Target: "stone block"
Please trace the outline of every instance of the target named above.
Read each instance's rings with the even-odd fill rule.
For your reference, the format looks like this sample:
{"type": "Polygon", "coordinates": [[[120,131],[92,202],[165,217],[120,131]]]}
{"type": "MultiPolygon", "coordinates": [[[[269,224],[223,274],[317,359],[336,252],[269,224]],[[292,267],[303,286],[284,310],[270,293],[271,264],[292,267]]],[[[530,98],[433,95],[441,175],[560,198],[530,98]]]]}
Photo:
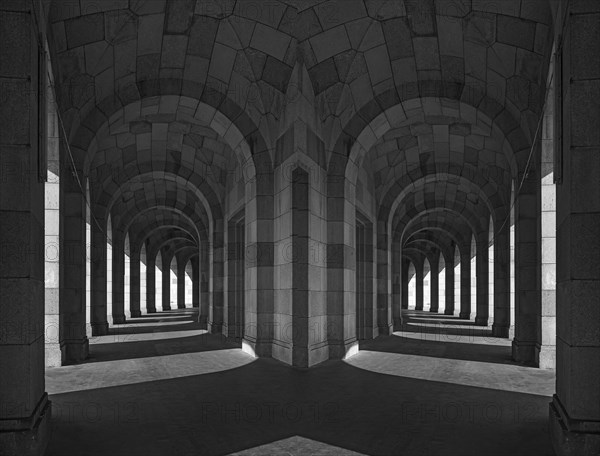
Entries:
{"type": "Polygon", "coordinates": [[[65,28],[68,46],[70,49],[98,41],[103,40],[105,31],[104,14],[100,13],[90,14],[65,21],[65,28]]]}
{"type": "MultiPolygon", "coordinates": [[[[30,23],[31,19],[29,13],[20,13],[3,11],[0,20],[0,41],[2,44],[0,51],[0,77],[16,77],[21,78],[30,76],[31,72],[31,60],[27,57],[31,55],[31,27],[30,23]]],[[[5,104],[4,99],[1,104],[5,104]]],[[[3,85],[2,90],[5,90],[3,85]]]]}
{"type": "Polygon", "coordinates": [[[283,62],[283,60],[291,40],[291,37],[273,28],[261,24],[257,24],[254,30],[250,44],[254,49],[261,51],[283,62]]]}

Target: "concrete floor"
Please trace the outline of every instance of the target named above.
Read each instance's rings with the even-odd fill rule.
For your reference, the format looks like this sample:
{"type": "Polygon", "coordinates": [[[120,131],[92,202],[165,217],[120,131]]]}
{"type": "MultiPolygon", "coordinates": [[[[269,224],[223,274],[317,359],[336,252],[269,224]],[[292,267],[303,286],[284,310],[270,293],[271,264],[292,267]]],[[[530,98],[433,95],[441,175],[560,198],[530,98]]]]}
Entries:
{"type": "Polygon", "coordinates": [[[47,454],[51,456],[221,455],[232,453],[247,455],[338,455],[349,454],[396,455],[487,455],[534,456],[552,455],[547,428],[548,404],[554,389],[554,372],[521,366],[510,361],[510,341],[488,337],[489,328],[483,329],[453,317],[410,311],[403,331],[362,344],[360,353],[346,361],[329,361],[308,370],[296,370],[271,359],[255,359],[241,351],[235,344],[201,330],[194,321],[195,312],[189,309],[146,315],[113,328],[111,335],[94,338],[90,346],[91,358],[84,364],[47,369],[46,382],[53,405],[53,435],[47,454]]]}

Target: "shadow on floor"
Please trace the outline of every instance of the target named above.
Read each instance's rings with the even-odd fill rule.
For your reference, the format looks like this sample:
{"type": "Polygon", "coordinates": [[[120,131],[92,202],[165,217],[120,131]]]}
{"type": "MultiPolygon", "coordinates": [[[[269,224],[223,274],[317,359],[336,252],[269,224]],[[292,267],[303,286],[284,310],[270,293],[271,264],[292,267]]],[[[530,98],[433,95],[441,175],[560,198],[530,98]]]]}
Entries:
{"type": "Polygon", "coordinates": [[[146,315],[132,319],[121,325],[114,325],[109,328],[109,334],[105,336],[94,337],[90,344],[90,357],[81,364],[89,363],[152,357],[173,353],[194,353],[207,351],[222,350],[241,347],[241,341],[229,339],[220,334],[208,334],[205,325],[198,322],[198,309],[180,309],[146,315]],[[142,319],[151,315],[153,318],[142,319]]]}
{"type": "MultiPolygon", "coordinates": [[[[54,386],[72,385],[71,391],[49,395],[53,405],[53,434],[46,456],[172,456],[224,455],[237,452],[247,455],[340,455],[347,451],[370,455],[503,456],[553,456],[547,429],[549,396],[489,388],[486,378],[494,377],[494,372],[478,371],[464,361],[496,362],[506,377],[511,375],[510,347],[507,340],[496,346],[490,338],[465,343],[431,340],[432,333],[423,333],[424,339],[414,332],[405,332],[360,343],[363,352],[348,361],[329,361],[309,369],[295,369],[271,359],[254,359],[238,349],[239,345],[218,335],[206,334],[195,320],[198,316],[192,312],[188,316],[194,323],[169,325],[160,313],[156,325],[128,328],[134,331],[126,336],[146,340],[91,343],[92,358],[85,365],[54,369],[50,375],[54,386]],[[455,379],[436,381],[410,377],[420,358],[398,365],[398,357],[391,354],[407,354],[456,360],[456,372],[461,375],[477,375],[486,387],[464,385],[455,379]],[[367,366],[374,359],[386,366],[393,366],[394,374],[382,373],[367,366]],[[201,352],[197,357],[184,355],[201,352]]],[[[531,392],[538,392],[536,375],[514,381],[533,384],[531,392]]],[[[418,326],[419,315],[411,321],[418,326]]]]}
{"type": "MultiPolygon", "coordinates": [[[[311,440],[369,455],[488,455],[535,456],[553,455],[547,432],[547,413],[549,397],[501,391],[378,374],[353,367],[342,361],[330,361],[309,370],[292,369],[272,359],[259,359],[242,367],[217,373],[55,395],[51,396],[55,412],[53,437],[46,456],[88,455],[93,456],[223,455],[253,448],[299,435],[311,440]]],[[[308,447],[294,449],[293,455],[316,454],[308,447]]],[[[317,454],[340,454],[339,449],[317,454]]],[[[259,454],[281,454],[263,449],[259,454]]]]}

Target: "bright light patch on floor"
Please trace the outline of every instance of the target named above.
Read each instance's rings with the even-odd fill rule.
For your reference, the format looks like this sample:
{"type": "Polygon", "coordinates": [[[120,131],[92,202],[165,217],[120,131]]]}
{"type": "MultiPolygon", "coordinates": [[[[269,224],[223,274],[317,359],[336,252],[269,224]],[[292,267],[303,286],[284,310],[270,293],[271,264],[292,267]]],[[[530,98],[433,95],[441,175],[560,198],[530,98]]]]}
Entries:
{"type": "Polygon", "coordinates": [[[355,367],[376,373],[408,378],[447,383],[506,391],[547,396],[552,396],[555,388],[555,376],[554,371],[544,370],[514,365],[440,358],[436,357],[361,350],[359,354],[346,362],[355,367]]]}
{"type": "Polygon", "coordinates": [[[354,343],[348,348],[345,355],[343,359],[348,359],[351,357],[355,356],[359,351],[359,345],[358,343],[354,343]]]}
{"type": "Polygon", "coordinates": [[[363,453],[359,453],[304,437],[296,436],[277,441],[250,449],[245,450],[236,453],[232,453],[231,456],[279,455],[284,456],[301,454],[312,455],[324,455],[359,456],[364,456],[363,453]],[[301,452],[297,451],[302,448],[301,452]]]}
{"type": "Polygon", "coordinates": [[[242,351],[254,357],[256,357],[256,354],[254,349],[247,341],[243,340],[242,341],[242,351]]]}
{"type": "MultiPolygon", "coordinates": [[[[247,365],[255,360],[239,349],[228,349],[180,354],[168,354],[160,356],[133,359],[117,360],[46,369],[46,387],[48,394],[55,394],[134,384],[215,373],[237,368],[247,365]]],[[[160,352],[161,346],[157,345],[156,349],[160,352]]],[[[173,350],[164,346],[165,350],[173,350]]]]}

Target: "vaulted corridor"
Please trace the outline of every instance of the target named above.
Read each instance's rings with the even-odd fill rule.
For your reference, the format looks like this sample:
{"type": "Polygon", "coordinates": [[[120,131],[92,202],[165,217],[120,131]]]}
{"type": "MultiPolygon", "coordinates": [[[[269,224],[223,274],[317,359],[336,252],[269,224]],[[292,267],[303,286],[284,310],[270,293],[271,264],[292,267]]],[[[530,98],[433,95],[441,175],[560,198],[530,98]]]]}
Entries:
{"type": "Polygon", "coordinates": [[[577,0],[0,0],[0,456],[257,454],[482,455],[600,456],[600,1],[577,0]]]}
{"type": "Polygon", "coordinates": [[[252,357],[221,337],[187,327],[195,324],[181,311],[149,315],[151,332],[141,331],[133,323],[112,336],[104,336],[92,341],[91,351],[98,354],[81,365],[52,368],[46,372],[46,385],[52,401],[55,430],[47,456],[200,454],[213,455],[237,453],[249,455],[290,454],[349,455],[363,454],[444,455],[553,455],[547,431],[547,406],[554,389],[554,371],[520,366],[510,359],[510,343],[491,337],[443,335],[444,327],[434,336],[428,326],[419,326],[430,315],[414,314],[413,329],[396,333],[394,337],[366,342],[357,355],[346,361],[329,361],[309,371],[288,368],[276,361],[252,357]]]}

